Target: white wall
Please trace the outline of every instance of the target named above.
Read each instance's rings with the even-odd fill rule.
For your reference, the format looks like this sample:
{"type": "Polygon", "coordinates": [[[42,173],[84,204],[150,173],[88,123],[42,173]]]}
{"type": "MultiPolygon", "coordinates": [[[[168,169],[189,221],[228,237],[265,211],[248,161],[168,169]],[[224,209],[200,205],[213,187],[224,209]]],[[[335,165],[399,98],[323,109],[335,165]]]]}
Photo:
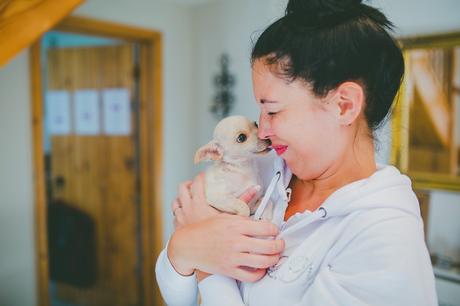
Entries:
{"type": "Polygon", "coordinates": [[[431,193],[430,206],[430,210],[428,222],[429,231],[428,232],[428,239],[431,250],[440,254],[449,257],[459,262],[460,260],[460,197],[458,193],[448,192],[440,192],[438,191],[431,193]]]}
{"type": "Polygon", "coordinates": [[[8,64],[0,70],[0,141],[1,145],[0,172],[0,305],[9,305],[13,306],[34,305],[36,299],[35,280],[35,249],[33,197],[32,158],[31,152],[32,146],[32,137],[29,82],[28,70],[29,70],[28,52],[24,51],[8,64]]]}
{"type": "Polygon", "coordinates": [[[460,17],[459,19],[460,3],[458,0],[376,0],[370,0],[369,4],[381,9],[385,14],[396,26],[396,34],[399,36],[410,36],[424,34],[429,34],[460,30],[460,17]]]}

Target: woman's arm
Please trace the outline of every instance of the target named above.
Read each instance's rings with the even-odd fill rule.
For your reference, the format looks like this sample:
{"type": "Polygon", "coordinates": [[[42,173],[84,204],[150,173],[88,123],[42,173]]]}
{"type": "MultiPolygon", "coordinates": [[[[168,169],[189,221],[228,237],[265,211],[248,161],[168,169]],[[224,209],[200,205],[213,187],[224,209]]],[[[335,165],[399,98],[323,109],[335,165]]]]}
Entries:
{"type": "Polygon", "coordinates": [[[157,260],[155,269],[157,282],[163,298],[167,305],[172,306],[189,306],[196,305],[198,289],[195,275],[185,276],[177,273],[171,264],[167,256],[167,247],[160,254],[157,260]]]}
{"type": "MultiPolygon", "coordinates": [[[[256,221],[246,217],[221,213],[209,206],[205,198],[204,181],[204,175],[202,174],[196,177],[191,185],[188,181],[179,188],[179,209],[175,210],[177,228],[170,241],[168,249],[168,256],[176,271],[184,275],[190,274],[196,269],[212,274],[216,273],[229,276],[242,281],[254,281],[260,279],[265,273],[266,268],[276,263],[279,259],[279,255],[284,248],[284,240],[260,239],[261,238],[274,238],[278,233],[278,228],[273,224],[267,221],[256,221]],[[240,267],[245,266],[253,268],[249,270],[240,267]]],[[[244,192],[240,199],[246,202],[250,201],[257,191],[257,187],[244,192]]]]}
{"type": "MultiPolygon", "coordinates": [[[[244,217],[219,213],[207,204],[204,195],[204,185],[202,176],[198,176],[193,183],[187,182],[180,186],[178,199],[174,202],[176,230],[173,234],[163,255],[157,262],[157,277],[163,296],[168,304],[172,302],[166,298],[172,297],[177,290],[164,283],[171,282],[178,285],[187,292],[186,296],[194,296],[191,292],[196,292],[196,283],[195,276],[188,276],[196,270],[200,270],[212,274],[226,275],[244,281],[254,281],[260,279],[265,273],[265,269],[278,261],[279,255],[284,248],[284,242],[280,240],[266,240],[253,237],[259,237],[263,238],[276,236],[279,232],[276,226],[266,221],[255,221],[244,217]],[[241,266],[251,267],[253,269],[246,269],[241,266]],[[165,273],[168,277],[158,274],[165,273]],[[195,282],[189,281],[192,277],[195,282]]],[[[235,280],[216,277],[211,277],[207,283],[221,288],[222,294],[232,295],[237,287],[235,280]]],[[[252,196],[253,191],[249,191],[240,198],[247,202],[252,196]]],[[[203,282],[204,291],[202,295],[203,302],[207,301],[206,286],[203,282]]]]}
{"type": "Polygon", "coordinates": [[[192,271],[201,270],[214,275],[201,280],[199,284],[203,305],[217,305],[213,302],[225,296],[230,305],[238,305],[233,301],[242,301],[235,279],[252,282],[262,278],[266,272],[266,268],[277,263],[279,259],[279,253],[284,247],[283,241],[264,240],[259,238],[248,237],[247,235],[258,236],[262,237],[276,235],[277,231],[275,226],[265,221],[255,221],[236,216],[223,214],[216,217],[197,223],[179,228],[173,235],[166,249],[162,251],[157,261],[156,268],[157,281],[166,304],[171,305],[194,305],[197,298],[197,281],[192,271]],[[254,269],[242,268],[248,266],[254,269]],[[229,274],[232,278],[223,276],[229,274]]]}
{"type": "Polygon", "coordinates": [[[199,283],[199,289],[201,296],[202,301],[201,306],[213,306],[217,305],[222,306],[243,306],[245,305],[241,296],[239,289],[235,280],[231,278],[225,276],[217,275],[212,275],[199,283]]]}
{"type": "Polygon", "coordinates": [[[239,280],[251,282],[258,280],[265,274],[265,269],[277,263],[279,259],[279,254],[285,248],[282,240],[261,239],[276,236],[278,231],[276,226],[266,221],[257,221],[233,215],[221,214],[219,216],[179,228],[173,235],[168,246],[168,256],[175,270],[180,274],[187,275],[197,269],[208,273],[226,275],[239,280]],[[253,268],[247,270],[242,266],[253,268]]]}

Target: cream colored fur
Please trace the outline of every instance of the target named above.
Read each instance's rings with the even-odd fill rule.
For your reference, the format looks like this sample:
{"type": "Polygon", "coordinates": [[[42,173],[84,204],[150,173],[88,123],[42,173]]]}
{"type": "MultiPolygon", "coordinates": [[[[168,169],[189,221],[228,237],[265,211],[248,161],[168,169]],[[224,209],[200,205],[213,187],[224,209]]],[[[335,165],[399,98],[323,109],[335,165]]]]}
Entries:
{"type": "Polygon", "coordinates": [[[232,116],[223,119],[219,122],[214,131],[214,137],[209,143],[202,147],[196,152],[195,159],[195,163],[205,160],[214,160],[213,164],[208,167],[205,173],[205,190],[208,203],[221,211],[244,216],[248,216],[255,212],[261,195],[260,188],[258,193],[248,205],[239,198],[243,192],[254,186],[261,186],[261,183],[254,159],[263,154],[269,151],[269,141],[259,139],[257,136],[257,125],[244,116],[232,116]],[[244,142],[238,141],[246,138],[244,142]]]}

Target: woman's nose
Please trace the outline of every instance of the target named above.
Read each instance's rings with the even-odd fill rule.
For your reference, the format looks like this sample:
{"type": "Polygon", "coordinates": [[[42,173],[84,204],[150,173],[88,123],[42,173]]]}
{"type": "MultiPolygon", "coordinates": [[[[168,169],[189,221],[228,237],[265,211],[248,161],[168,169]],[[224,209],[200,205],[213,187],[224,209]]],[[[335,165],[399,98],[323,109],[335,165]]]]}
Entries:
{"type": "Polygon", "coordinates": [[[273,135],[270,125],[266,117],[261,114],[259,117],[258,137],[258,138],[263,139],[267,139],[271,136],[273,135]]]}

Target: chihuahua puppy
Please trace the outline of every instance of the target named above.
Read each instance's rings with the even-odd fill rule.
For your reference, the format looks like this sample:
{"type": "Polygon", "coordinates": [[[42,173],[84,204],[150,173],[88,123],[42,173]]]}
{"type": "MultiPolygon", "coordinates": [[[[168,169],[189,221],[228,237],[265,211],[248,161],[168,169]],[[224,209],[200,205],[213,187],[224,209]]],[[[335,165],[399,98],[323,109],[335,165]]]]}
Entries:
{"type": "Polygon", "coordinates": [[[195,164],[207,160],[211,160],[215,162],[205,170],[205,191],[208,202],[212,206],[223,212],[244,216],[248,216],[254,213],[260,201],[261,192],[260,188],[257,194],[250,203],[246,203],[238,198],[244,191],[253,186],[261,186],[261,182],[254,161],[255,158],[270,151],[270,140],[262,140],[257,137],[258,127],[256,123],[243,116],[230,116],[220,121],[215,128],[213,138],[210,142],[199,149],[195,155],[195,164]]]}

